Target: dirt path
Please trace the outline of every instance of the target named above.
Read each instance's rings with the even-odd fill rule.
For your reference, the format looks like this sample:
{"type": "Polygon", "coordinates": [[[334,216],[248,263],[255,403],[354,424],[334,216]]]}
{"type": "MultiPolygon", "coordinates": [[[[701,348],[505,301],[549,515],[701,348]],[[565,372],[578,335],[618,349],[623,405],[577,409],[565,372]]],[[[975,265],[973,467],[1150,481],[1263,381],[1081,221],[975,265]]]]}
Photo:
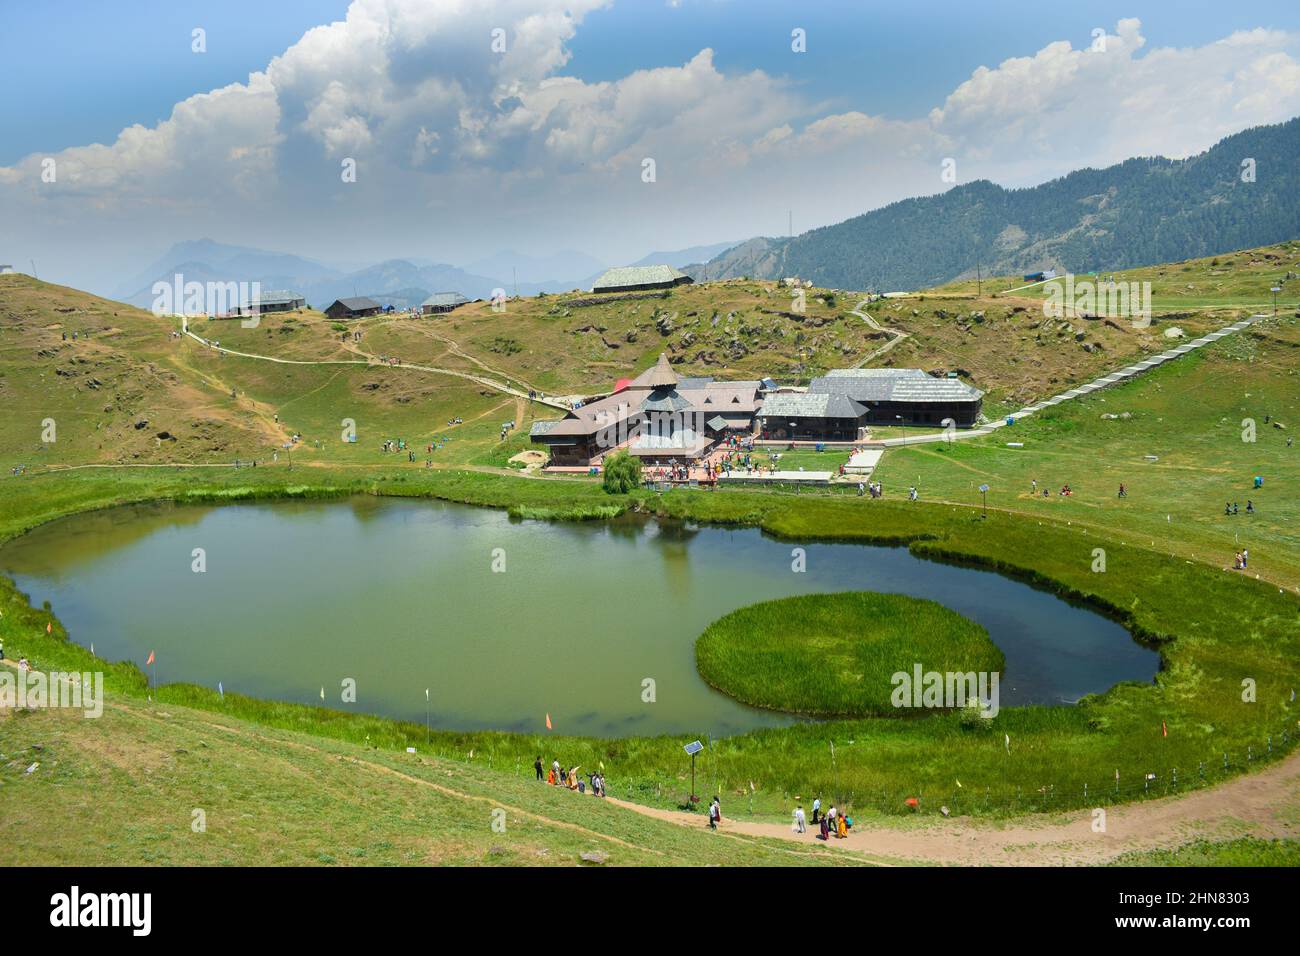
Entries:
{"type": "MultiPolygon", "coordinates": [[[[847,840],[829,840],[827,845],[836,850],[907,862],[955,865],[1092,865],[1105,863],[1126,852],[1179,846],[1194,839],[1229,839],[1244,836],[1300,839],[1300,752],[1263,770],[1185,795],[1105,808],[1105,832],[1093,832],[1093,811],[1028,815],[1000,824],[961,819],[907,827],[858,822],[847,840]]],[[[811,844],[819,843],[812,828],[805,834],[793,834],[790,825],[724,818],[720,831],[811,844]]],[[[612,799],[614,803],[636,812],[691,827],[707,827],[704,815],[654,808],[612,799]]]]}
{"type": "MultiPolygon", "coordinates": [[[[1300,752],[1260,771],[1184,795],[1105,808],[1104,831],[1094,832],[1095,811],[1028,815],[999,823],[958,818],[940,823],[892,824],[858,821],[848,839],[819,842],[812,826],[804,835],[792,832],[789,824],[733,819],[724,815],[718,835],[735,839],[772,839],[801,845],[805,849],[850,853],[864,864],[887,865],[881,861],[949,865],[1101,865],[1126,852],[1175,847],[1196,839],[1222,840],[1245,836],[1300,839],[1300,752]]],[[[661,855],[662,851],[636,846],[611,835],[409,774],[389,765],[347,755],[308,743],[266,735],[199,717],[200,724],[226,733],[305,750],[350,763],[467,801],[486,804],[551,825],[567,828],[612,843],[661,855]]],[[[705,815],[652,807],[610,797],[606,801],[630,812],[687,827],[707,829],[705,815]]],[[[165,713],[119,698],[106,705],[157,720],[168,720],[165,713]]],[[[15,668],[15,662],[6,660],[3,665],[15,668]]]]}
{"type": "Polygon", "coordinates": [[[239,351],[220,346],[192,332],[183,323],[182,330],[184,335],[217,352],[244,358],[270,362],[285,365],[326,366],[350,366],[402,368],[455,377],[470,381],[515,397],[521,397],[568,412],[568,407],[550,398],[530,398],[527,393],[486,377],[462,371],[403,362],[384,362],[353,347],[347,350],[365,357],[355,360],[307,360],[287,359],[239,351]]]}
{"type": "Polygon", "coordinates": [[[870,299],[864,299],[849,313],[860,317],[871,328],[876,331],[893,336],[884,346],[867,354],[851,367],[856,368],[862,368],[867,362],[888,352],[905,339],[911,334],[897,329],[889,328],[881,325],[865,311],[865,306],[869,304],[870,299]]]}

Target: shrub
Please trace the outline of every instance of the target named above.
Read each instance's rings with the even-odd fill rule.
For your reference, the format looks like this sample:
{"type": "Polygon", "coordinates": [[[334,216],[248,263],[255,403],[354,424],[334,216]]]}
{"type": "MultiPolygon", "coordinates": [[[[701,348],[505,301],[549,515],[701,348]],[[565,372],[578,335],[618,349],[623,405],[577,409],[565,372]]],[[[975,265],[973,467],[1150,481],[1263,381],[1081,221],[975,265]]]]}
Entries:
{"type": "Polygon", "coordinates": [[[641,462],[623,450],[605,459],[603,475],[603,487],[607,494],[626,494],[638,488],[641,482],[641,462]]]}

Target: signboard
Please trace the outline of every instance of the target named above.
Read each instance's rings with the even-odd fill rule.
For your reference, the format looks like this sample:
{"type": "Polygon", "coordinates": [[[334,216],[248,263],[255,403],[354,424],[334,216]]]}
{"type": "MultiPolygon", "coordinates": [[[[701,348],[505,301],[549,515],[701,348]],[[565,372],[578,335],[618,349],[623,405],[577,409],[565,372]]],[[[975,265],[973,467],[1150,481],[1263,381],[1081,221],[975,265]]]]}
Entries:
{"type": "Polygon", "coordinates": [[[693,756],[704,749],[703,744],[697,740],[685,746],[684,749],[687,754],[693,756]]]}
{"type": "Polygon", "coordinates": [[[987,493],[989,489],[989,484],[981,484],[979,487],[979,491],[982,493],[987,493]]]}

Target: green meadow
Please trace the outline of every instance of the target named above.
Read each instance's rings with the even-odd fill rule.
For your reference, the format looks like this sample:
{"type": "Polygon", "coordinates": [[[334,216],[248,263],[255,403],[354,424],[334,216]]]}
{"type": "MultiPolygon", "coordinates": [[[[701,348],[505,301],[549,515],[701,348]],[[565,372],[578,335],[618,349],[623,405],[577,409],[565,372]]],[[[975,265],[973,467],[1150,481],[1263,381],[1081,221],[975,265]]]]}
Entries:
{"type": "MultiPolygon", "coordinates": [[[[1006,660],[982,627],[935,602],[899,595],[868,592],[849,592],[799,596],[763,602],[739,609],[712,623],[696,642],[696,663],[702,678],[714,688],[753,706],[818,717],[905,717],[896,702],[893,675],[902,672],[911,680],[914,662],[923,662],[925,670],[943,673],[1001,672],[1006,660]]],[[[914,706],[910,688],[903,706],[914,706]]]]}

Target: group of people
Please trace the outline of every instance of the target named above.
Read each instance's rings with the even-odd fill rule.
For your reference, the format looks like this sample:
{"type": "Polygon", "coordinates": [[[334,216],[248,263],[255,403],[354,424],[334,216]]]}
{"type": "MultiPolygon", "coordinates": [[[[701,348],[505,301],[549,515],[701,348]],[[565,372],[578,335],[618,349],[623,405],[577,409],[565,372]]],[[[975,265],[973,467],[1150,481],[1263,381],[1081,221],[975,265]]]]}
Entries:
{"type": "MultiPolygon", "coordinates": [[[[857,486],[857,490],[858,496],[863,496],[864,492],[868,492],[873,499],[879,498],[883,498],[883,487],[880,482],[874,481],[866,484],[859,482],[857,486]]],[[[911,492],[915,492],[914,486],[911,492]]],[[[912,500],[916,500],[913,496],[912,500]]]]}
{"type": "MultiPolygon", "coordinates": [[[[1071,497],[1073,494],[1073,488],[1067,483],[1062,485],[1059,495],[1063,497],[1071,497]]],[[[1037,479],[1031,479],[1031,497],[1039,497],[1039,492],[1037,479]]],[[[1127,488],[1121,483],[1120,488],[1119,497],[1127,497],[1127,488]]],[[[1050,498],[1050,492],[1046,487],[1042,489],[1041,497],[1046,498],[1050,498]]]]}
{"type": "Polygon", "coordinates": [[[561,786],[582,793],[589,793],[598,797],[606,797],[604,771],[594,770],[589,772],[585,781],[578,773],[580,768],[576,766],[567,769],[563,768],[557,759],[553,761],[548,771],[544,768],[540,755],[535,758],[534,767],[537,781],[543,781],[552,786],[561,786]]]}
{"type": "MultiPolygon", "coordinates": [[[[31,671],[31,665],[26,657],[20,657],[17,666],[20,671],[31,671]]],[[[0,639],[0,661],[6,660],[5,659],[3,639],[0,639]]]]}
{"type": "Polygon", "coordinates": [[[1233,570],[1246,570],[1248,561],[1248,549],[1244,548],[1236,552],[1233,565],[1233,570]]]}
{"type": "MultiPolygon", "coordinates": [[[[1238,515],[1239,511],[1237,502],[1225,503],[1225,515],[1238,515]]],[[[1248,499],[1246,507],[1246,514],[1255,514],[1255,509],[1253,505],[1253,500],[1248,499]]]]}
{"type": "MultiPolygon", "coordinates": [[[[840,839],[846,838],[853,825],[852,818],[840,811],[832,804],[825,814],[821,814],[821,798],[814,798],[812,824],[819,827],[818,839],[828,840],[832,835],[840,839]]],[[[807,831],[808,822],[802,804],[797,804],[792,815],[792,832],[803,833],[807,831]]]]}

